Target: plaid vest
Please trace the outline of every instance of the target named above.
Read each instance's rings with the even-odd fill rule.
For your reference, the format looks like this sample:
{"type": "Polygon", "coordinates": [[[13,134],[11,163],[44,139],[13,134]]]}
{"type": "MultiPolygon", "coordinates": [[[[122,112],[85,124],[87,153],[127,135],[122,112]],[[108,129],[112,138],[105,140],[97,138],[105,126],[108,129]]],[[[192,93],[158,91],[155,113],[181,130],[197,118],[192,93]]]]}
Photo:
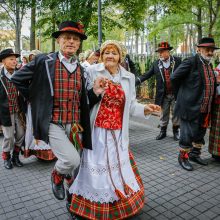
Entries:
{"type": "Polygon", "coordinates": [[[70,73],[60,61],[57,57],[55,66],[54,89],[54,100],[53,111],[52,122],[57,123],[63,124],[67,124],[80,123],[80,107],[81,87],[82,86],[81,79],[81,72],[79,64],[76,69],[73,73],[70,73]]]}
{"type": "Polygon", "coordinates": [[[6,86],[8,93],[8,102],[10,114],[14,114],[14,113],[19,111],[18,102],[18,95],[17,90],[14,84],[6,77],[5,78],[6,86]]]}
{"type": "Polygon", "coordinates": [[[214,73],[212,69],[211,65],[207,65],[203,64],[204,80],[205,81],[204,88],[204,95],[202,103],[200,110],[201,113],[210,113],[211,109],[211,106],[214,94],[215,88],[215,78],[214,73]]]}
{"type": "Polygon", "coordinates": [[[167,94],[172,94],[173,93],[172,90],[170,76],[170,68],[171,70],[170,66],[167,70],[167,68],[164,68],[164,73],[166,88],[166,94],[169,95],[167,94]]]}

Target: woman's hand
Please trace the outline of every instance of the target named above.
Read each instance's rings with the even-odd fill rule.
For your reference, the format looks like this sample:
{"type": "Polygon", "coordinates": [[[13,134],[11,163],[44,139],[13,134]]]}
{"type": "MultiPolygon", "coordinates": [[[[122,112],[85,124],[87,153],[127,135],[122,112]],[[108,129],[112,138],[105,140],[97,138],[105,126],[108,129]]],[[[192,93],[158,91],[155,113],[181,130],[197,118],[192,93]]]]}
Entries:
{"type": "Polygon", "coordinates": [[[93,89],[94,93],[98,96],[103,94],[108,87],[108,82],[109,80],[107,78],[100,76],[96,78],[94,82],[93,89]]]}
{"type": "Polygon", "coordinates": [[[160,106],[153,104],[147,104],[146,106],[145,104],[144,110],[144,114],[147,115],[151,114],[156,116],[160,116],[161,108],[160,106]]]}

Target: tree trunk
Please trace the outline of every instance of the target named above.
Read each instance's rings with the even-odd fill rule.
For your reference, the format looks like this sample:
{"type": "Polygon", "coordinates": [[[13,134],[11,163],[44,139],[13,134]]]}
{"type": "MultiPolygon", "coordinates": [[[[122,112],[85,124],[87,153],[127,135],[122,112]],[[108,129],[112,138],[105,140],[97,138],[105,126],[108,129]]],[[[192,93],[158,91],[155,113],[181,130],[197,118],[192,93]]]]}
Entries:
{"type": "Polygon", "coordinates": [[[200,6],[196,9],[198,9],[197,19],[198,25],[197,23],[198,37],[198,43],[199,41],[202,37],[202,8],[200,6]]]}
{"type": "Polygon", "coordinates": [[[139,33],[137,29],[135,32],[135,52],[137,56],[139,51],[139,49],[138,51],[139,47],[139,33]]]}
{"type": "MultiPolygon", "coordinates": [[[[157,37],[155,34],[154,39],[154,43],[153,41],[154,45],[153,44],[154,47],[152,53],[155,54],[155,51],[157,47],[157,37]]],[[[154,9],[154,18],[153,19],[155,24],[157,21],[157,8],[155,4],[154,9]]]]}
{"type": "Polygon", "coordinates": [[[36,16],[36,0],[32,0],[31,16],[31,23],[30,38],[30,50],[32,50],[36,49],[35,38],[36,38],[35,33],[36,16]]]}
{"type": "Polygon", "coordinates": [[[21,28],[20,13],[20,8],[19,3],[17,0],[15,4],[16,10],[16,28],[15,26],[16,30],[16,39],[15,48],[15,52],[20,54],[21,52],[21,28]]]}
{"type": "Polygon", "coordinates": [[[145,54],[144,53],[144,28],[141,35],[141,55],[145,54]]]}
{"type": "MultiPolygon", "coordinates": [[[[52,21],[52,32],[55,32],[56,27],[55,18],[53,14],[52,21]]],[[[52,38],[52,52],[55,52],[55,38],[52,38]]]]}

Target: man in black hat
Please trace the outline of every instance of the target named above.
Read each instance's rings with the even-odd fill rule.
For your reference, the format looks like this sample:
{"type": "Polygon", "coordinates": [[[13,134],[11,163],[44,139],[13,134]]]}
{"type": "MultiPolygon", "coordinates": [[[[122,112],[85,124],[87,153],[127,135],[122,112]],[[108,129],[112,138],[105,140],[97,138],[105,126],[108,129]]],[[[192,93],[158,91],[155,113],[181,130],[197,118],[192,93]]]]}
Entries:
{"type": "Polygon", "coordinates": [[[2,153],[2,157],[4,161],[4,167],[7,169],[12,169],[14,165],[20,167],[24,166],[19,159],[19,154],[24,138],[24,128],[22,125],[21,115],[20,111],[22,110],[21,107],[22,103],[20,101],[18,91],[14,85],[11,81],[12,74],[14,74],[17,62],[16,58],[21,56],[18,54],[14,53],[12,49],[6,49],[0,52],[0,60],[3,64],[0,71],[0,122],[2,126],[3,134],[4,135],[2,147],[3,148],[2,153]],[[11,150],[12,152],[12,158],[11,155],[11,150]]]}
{"type": "Polygon", "coordinates": [[[156,138],[156,140],[160,140],[166,137],[167,126],[168,126],[170,115],[170,111],[172,115],[173,133],[175,141],[179,140],[179,117],[175,116],[173,112],[175,101],[174,95],[170,80],[170,76],[173,72],[181,63],[181,59],[177,57],[172,56],[169,51],[173,49],[168,42],[162,42],[158,44],[158,48],[156,51],[159,55],[159,59],[155,61],[149,71],[140,77],[136,77],[136,86],[141,84],[141,83],[155,75],[156,77],[156,91],[155,104],[160,105],[162,110],[160,118],[160,126],[161,130],[159,134],[156,138]]]}
{"type": "Polygon", "coordinates": [[[215,95],[216,81],[212,66],[210,62],[213,56],[214,50],[219,49],[215,45],[214,38],[205,37],[200,40],[197,46],[198,52],[195,56],[185,59],[182,63],[171,76],[171,81],[177,97],[175,111],[179,116],[181,120],[180,125],[180,142],[179,140],[180,150],[178,160],[183,169],[190,171],[194,169],[189,160],[190,160],[201,165],[207,165],[206,161],[202,160],[200,156],[202,145],[204,145],[204,137],[209,123],[211,107],[214,96],[215,95]]]}
{"type": "MultiPolygon", "coordinates": [[[[76,57],[76,53],[80,46],[82,40],[88,39],[84,32],[84,27],[80,22],[66,21],[59,25],[59,31],[54,32],[52,35],[56,39],[59,46],[59,51],[54,53],[37,55],[33,60],[13,75],[12,80],[17,87],[27,100],[31,103],[33,124],[33,132],[35,139],[39,139],[49,143],[53,152],[58,159],[51,176],[52,186],[53,193],[57,199],[61,200],[65,199],[64,180],[71,185],[72,176],[80,162],[79,149],[83,148],[92,149],[90,124],[89,111],[89,107],[87,103],[87,96],[82,69],[76,57]]],[[[99,101],[100,97],[96,96],[94,92],[95,88],[88,92],[88,96],[90,101],[90,105],[99,101]]]]}

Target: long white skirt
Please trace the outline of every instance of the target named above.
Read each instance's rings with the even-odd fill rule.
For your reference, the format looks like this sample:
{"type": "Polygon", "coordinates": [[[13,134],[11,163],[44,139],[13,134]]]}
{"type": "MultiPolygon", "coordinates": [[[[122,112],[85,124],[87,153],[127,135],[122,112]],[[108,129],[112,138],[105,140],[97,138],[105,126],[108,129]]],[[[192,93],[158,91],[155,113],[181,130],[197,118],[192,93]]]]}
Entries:
{"type": "Polygon", "coordinates": [[[26,117],[26,125],[25,142],[25,150],[50,150],[51,148],[50,146],[43,141],[41,140],[35,140],[33,134],[32,116],[31,115],[31,107],[29,103],[28,105],[26,117]]]}
{"type": "MultiPolygon", "coordinates": [[[[106,129],[95,127],[92,136],[93,150],[83,149],[80,168],[77,176],[69,190],[72,194],[80,195],[89,200],[102,203],[107,203],[117,201],[119,200],[115,193],[115,189],[110,178],[110,174],[107,159],[107,153],[108,151],[109,163],[113,182],[118,189],[126,196],[124,192],[124,188],[121,176],[119,170],[119,165],[117,157],[117,153],[115,144],[114,140],[110,131],[107,131],[107,147],[105,143],[105,139],[106,129]]],[[[136,192],[141,189],[140,188],[135,178],[130,162],[128,149],[123,150],[121,146],[121,130],[114,130],[118,144],[119,155],[122,174],[126,184],[136,192]]]]}

